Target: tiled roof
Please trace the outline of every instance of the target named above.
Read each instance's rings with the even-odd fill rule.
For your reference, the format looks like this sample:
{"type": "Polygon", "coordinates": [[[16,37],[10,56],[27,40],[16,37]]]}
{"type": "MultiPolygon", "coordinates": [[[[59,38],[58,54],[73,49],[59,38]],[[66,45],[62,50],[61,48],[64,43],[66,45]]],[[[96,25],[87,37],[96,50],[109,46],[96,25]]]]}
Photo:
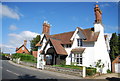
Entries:
{"type": "Polygon", "coordinates": [[[42,46],[42,44],[40,44],[40,40],[35,46],[42,46]]]}
{"type": "Polygon", "coordinates": [[[71,44],[73,42],[71,41],[70,40],[73,35],[75,31],[70,31],[72,32],[68,32],[57,34],[48,36],[51,38],[59,39],[61,42],[61,44],[71,44]]]}
{"type": "Polygon", "coordinates": [[[57,53],[57,54],[66,55],[67,55],[67,53],[63,47],[62,48],[61,41],[56,39],[50,38],[50,40],[54,48],[57,53]]]}
{"type": "Polygon", "coordinates": [[[112,64],[116,63],[120,63],[120,56],[118,56],[113,60],[112,64]]]}
{"type": "Polygon", "coordinates": [[[82,31],[82,32],[84,35],[86,39],[83,41],[97,41],[97,37],[98,39],[99,32],[94,32],[94,28],[82,29],[78,27],[79,30],[82,31]]]}
{"type": "Polygon", "coordinates": [[[78,53],[83,53],[85,49],[86,48],[74,48],[76,49],[72,49],[71,52],[78,53]]]}
{"type": "Polygon", "coordinates": [[[29,51],[23,43],[23,45],[16,49],[16,53],[20,48],[25,47],[25,48],[29,53],[29,51]]]}

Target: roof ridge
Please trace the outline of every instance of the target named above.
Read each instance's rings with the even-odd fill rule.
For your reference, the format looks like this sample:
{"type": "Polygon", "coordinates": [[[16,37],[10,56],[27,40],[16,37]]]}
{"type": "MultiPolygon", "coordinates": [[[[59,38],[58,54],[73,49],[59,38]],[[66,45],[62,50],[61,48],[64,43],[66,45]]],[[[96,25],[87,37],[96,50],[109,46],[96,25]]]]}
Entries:
{"type": "Polygon", "coordinates": [[[49,35],[52,36],[62,34],[70,33],[70,32],[76,32],[74,31],[66,32],[57,34],[49,35]]]}
{"type": "Polygon", "coordinates": [[[90,29],[95,27],[91,27],[91,28],[82,29],[85,30],[90,29]]]}

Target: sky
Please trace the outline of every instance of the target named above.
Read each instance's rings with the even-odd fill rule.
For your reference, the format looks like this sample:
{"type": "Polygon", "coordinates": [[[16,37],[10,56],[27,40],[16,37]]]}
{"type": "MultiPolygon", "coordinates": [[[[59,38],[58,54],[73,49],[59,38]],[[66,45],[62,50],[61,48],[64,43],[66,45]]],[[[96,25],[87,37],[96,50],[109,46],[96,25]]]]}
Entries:
{"type": "MultiPolygon", "coordinates": [[[[94,13],[95,2],[2,2],[0,5],[0,9],[2,9],[2,11],[0,11],[0,18],[2,18],[1,22],[2,20],[2,40],[0,40],[0,46],[3,48],[2,51],[8,53],[14,53],[16,47],[20,47],[23,43],[23,40],[27,40],[28,42],[27,46],[29,50],[30,48],[30,46],[29,41],[33,38],[42,33],[42,26],[44,21],[48,21],[49,22],[51,26],[50,30],[50,34],[64,33],[65,32],[73,31],[77,28],[75,27],[80,27],[84,29],[87,28],[93,27],[94,25],[95,16],[94,13]]],[[[118,3],[116,2],[99,2],[98,4],[102,12],[102,22],[104,26],[105,32],[105,33],[109,34],[113,33],[118,32],[118,3]]]]}

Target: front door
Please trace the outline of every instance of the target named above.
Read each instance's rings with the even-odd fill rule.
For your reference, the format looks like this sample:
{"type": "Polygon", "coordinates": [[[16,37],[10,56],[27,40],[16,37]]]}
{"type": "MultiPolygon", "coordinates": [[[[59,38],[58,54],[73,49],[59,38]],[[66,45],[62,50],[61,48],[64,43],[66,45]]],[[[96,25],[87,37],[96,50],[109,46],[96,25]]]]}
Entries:
{"type": "Polygon", "coordinates": [[[52,61],[52,55],[46,55],[46,65],[52,65],[53,64],[52,61]]]}

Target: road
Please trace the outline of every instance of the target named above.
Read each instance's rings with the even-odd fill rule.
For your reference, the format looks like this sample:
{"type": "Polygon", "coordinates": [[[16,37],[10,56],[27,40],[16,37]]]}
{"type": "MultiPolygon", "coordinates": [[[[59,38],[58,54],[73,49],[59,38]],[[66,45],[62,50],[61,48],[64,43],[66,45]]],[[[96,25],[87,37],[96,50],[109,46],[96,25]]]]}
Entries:
{"type": "MultiPolygon", "coordinates": [[[[62,81],[82,81],[86,80],[84,81],[89,81],[89,79],[87,80],[80,78],[78,78],[64,74],[57,73],[55,72],[45,71],[45,72],[41,70],[37,69],[36,70],[32,69],[28,68],[30,69],[18,66],[15,65],[10,63],[9,60],[0,60],[0,75],[3,75],[1,76],[3,77],[0,76],[1,79],[2,77],[2,80],[3,81],[18,81],[22,80],[23,81],[23,80],[27,81],[27,80],[25,79],[29,79],[28,81],[31,81],[31,80],[34,81],[32,80],[37,81],[42,81],[44,78],[44,81],[50,81],[48,80],[53,81],[58,81],[62,79],[62,81]],[[2,61],[2,65],[1,63],[2,61]],[[2,70],[2,73],[1,72],[2,70]]],[[[103,81],[114,81],[114,79],[117,81],[120,81],[120,80],[117,79],[119,78],[110,78],[102,80],[103,81]]],[[[95,78],[94,80],[91,81],[96,81],[95,78]]],[[[96,80],[98,81],[102,81],[100,80],[96,80]]]]}
{"type": "Polygon", "coordinates": [[[0,70],[2,68],[2,79],[65,79],[65,77],[54,75],[52,75],[38,71],[24,68],[17,66],[15,66],[9,63],[8,60],[2,60],[2,67],[0,65],[0,70]]]}

